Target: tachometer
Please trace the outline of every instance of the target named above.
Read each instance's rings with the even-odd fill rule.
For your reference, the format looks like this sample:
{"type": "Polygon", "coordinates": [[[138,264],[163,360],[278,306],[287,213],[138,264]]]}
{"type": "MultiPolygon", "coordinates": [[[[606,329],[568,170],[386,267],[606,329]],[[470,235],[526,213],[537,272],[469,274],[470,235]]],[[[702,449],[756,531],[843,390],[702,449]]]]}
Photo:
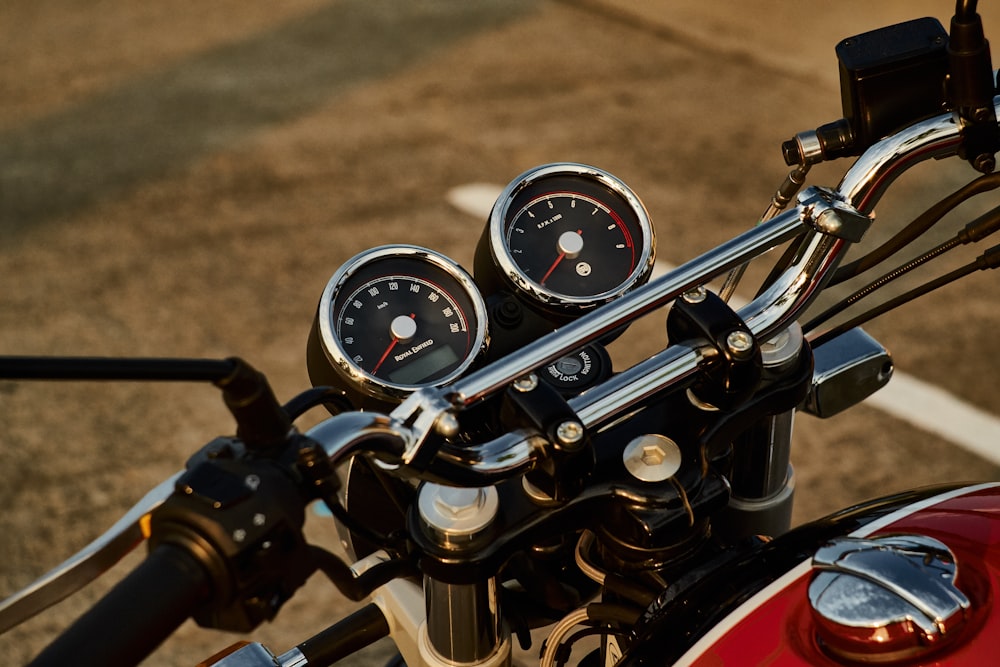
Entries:
{"type": "Polygon", "coordinates": [[[447,384],[461,375],[484,349],[487,339],[487,317],[484,303],[471,277],[457,264],[439,253],[415,246],[393,245],[369,250],[349,260],[330,280],[320,301],[316,324],[310,341],[309,370],[314,384],[330,384],[384,401],[397,401],[419,387],[447,384]]]}
{"type": "Polygon", "coordinates": [[[489,258],[498,270],[493,272],[511,288],[544,305],[566,310],[589,308],[614,299],[647,280],[652,270],[655,241],[649,217],[636,195],[621,181],[604,171],[584,165],[565,163],[542,166],[522,174],[505,189],[492,210],[487,230],[477,252],[477,277],[484,264],[481,260],[488,248],[489,258]]]}

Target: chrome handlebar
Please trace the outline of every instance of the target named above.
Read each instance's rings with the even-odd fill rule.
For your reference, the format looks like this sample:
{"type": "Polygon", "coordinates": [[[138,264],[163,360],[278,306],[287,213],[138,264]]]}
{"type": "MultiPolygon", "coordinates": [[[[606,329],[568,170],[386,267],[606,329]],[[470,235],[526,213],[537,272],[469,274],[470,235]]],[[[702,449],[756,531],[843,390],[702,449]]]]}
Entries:
{"type": "MultiPolygon", "coordinates": [[[[335,466],[363,447],[366,439],[390,438],[404,446],[399,461],[405,466],[414,464],[433,433],[446,436],[457,433],[457,413],[504,388],[525,375],[665,305],[691,289],[704,284],[783,243],[802,237],[793,261],[764,293],[739,310],[739,315],[758,340],[766,340],[795,321],[819,293],[851,243],[859,241],[871,222],[870,211],[894,179],[922,160],[955,155],[961,140],[959,121],[950,113],[917,123],[869,148],[850,168],[835,191],[812,187],[802,192],[795,207],[525,347],[445,387],[418,390],[369,430],[329,437],[358,422],[343,415],[334,416],[308,433],[323,445],[335,466]]],[[[668,347],[569,401],[584,428],[596,431],[691,377],[706,361],[703,348],[683,342],[668,347]]],[[[434,455],[453,464],[456,484],[485,485],[528,471],[543,454],[548,444],[540,433],[521,429],[484,443],[444,446],[434,455]]]]}

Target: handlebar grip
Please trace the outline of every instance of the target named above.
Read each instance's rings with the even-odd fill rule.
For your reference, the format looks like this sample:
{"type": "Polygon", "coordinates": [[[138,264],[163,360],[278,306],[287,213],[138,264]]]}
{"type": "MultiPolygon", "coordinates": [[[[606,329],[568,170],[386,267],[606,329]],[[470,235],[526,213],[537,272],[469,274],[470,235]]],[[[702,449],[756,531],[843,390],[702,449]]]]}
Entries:
{"type": "Polygon", "coordinates": [[[76,664],[92,664],[106,667],[138,664],[183,623],[211,590],[208,574],[193,555],[177,546],[165,542],[151,551],[145,560],[93,607],[82,616],[29,664],[34,667],[76,664]]]}

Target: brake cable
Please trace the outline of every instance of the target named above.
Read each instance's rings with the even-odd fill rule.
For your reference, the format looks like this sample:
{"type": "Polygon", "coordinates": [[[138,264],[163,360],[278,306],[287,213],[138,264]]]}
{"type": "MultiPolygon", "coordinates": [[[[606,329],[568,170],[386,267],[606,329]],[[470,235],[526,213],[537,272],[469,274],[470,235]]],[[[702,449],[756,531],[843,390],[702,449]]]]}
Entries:
{"type": "Polygon", "coordinates": [[[833,328],[814,338],[809,339],[814,348],[845,332],[910,301],[950,283],[960,279],[976,271],[1000,268],[1000,244],[989,249],[976,259],[962,267],[937,278],[892,299],[848,321],[833,328]]]}
{"type": "MultiPolygon", "coordinates": [[[[968,224],[955,236],[889,272],[855,292],[848,297],[834,304],[805,324],[802,328],[807,332],[813,330],[858,301],[905,274],[939,256],[961,245],[976,243],[1000,230],[1000,206],[998,206],[968,224]]],[[[967,272],[936,286],[945,284],[975,270],[984,270],[992,267],[974,263],[966,266],[967,272]]],[[[983,257],[987,256],[992,251],[987,251],[983,257]]],[[[981,258],[976,262],[986,261],[981,258]]]]}
{"type": "Polygon", "coordinates": [[[1000,172],[979,177],[960,188],[930,208],[880,246],[860,258],[842,266],[836,270],[827,286],[834,286],[857,276],[887,259],[907,246],[936,224],[948,213],[961,204],[975,196],[995,189],[1000,186],[1000,172]]]}

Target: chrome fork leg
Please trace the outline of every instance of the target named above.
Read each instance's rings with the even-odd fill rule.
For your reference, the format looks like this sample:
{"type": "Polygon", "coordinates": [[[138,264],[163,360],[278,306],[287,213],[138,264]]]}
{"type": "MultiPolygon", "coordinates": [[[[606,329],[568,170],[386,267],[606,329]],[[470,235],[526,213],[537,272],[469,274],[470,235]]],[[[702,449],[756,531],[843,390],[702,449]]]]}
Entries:
{"type": "Polygon", "coordinates": [[[489,580],[472,584],[451,584],[424,577],[428,644],[437,655],[448,663],[470,665],[495,665],[510,664],[510,642],[500,617],[495,580],[489,580]]]}

